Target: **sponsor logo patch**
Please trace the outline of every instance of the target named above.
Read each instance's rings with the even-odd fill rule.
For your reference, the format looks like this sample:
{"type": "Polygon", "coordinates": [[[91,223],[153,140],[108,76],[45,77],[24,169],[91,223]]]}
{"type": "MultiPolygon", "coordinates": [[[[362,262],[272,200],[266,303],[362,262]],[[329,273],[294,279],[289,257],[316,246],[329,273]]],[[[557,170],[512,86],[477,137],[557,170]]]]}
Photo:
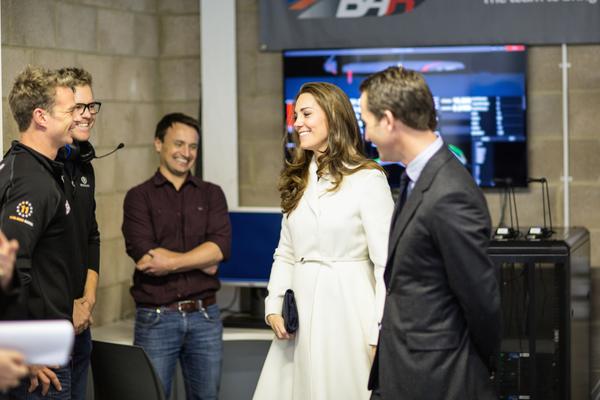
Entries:
{"type": "Polygon", "coordinates": [[[17,216],[12,215],[8,217],[10,218],[8,219],[18,222],[23,223],[31,227],[35,226],[34,225],[33,222],[32,222],[28,220],[17,216]]]}
{"type": "Polygon", "coordinates": [[[29,218],[33,213],[34,209],[32,204],[28,201],[22,201],[17,204],[16,210],[17,214],[18,215],[23,218],[29,218]]]}
{"type": "Polygon", "coordinates": [[[89,187],[91,186],[88,183],[87,177],[83,176],[82,176],[80,180],[80,187],[90,188],[89,187]]]}
{"type": "Polygon", "coordinates": [[[33,222],[27,219],[33,215],[34,209],[33,205],[28,201],[22,201],[17,204],[16,209],[16,215],[10,215],[8,219],[18,222],[23,223],[31,227],[34,226],[33,222]]]}

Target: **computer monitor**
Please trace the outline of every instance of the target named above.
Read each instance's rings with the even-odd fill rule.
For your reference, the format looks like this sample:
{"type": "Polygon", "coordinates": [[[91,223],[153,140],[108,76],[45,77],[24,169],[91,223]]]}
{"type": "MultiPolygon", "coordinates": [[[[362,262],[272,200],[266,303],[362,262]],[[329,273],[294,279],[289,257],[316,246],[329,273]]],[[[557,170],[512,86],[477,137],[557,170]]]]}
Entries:
{"type": "MultiPolygon", "coordinates": [[[[526,82],[526,48],[522,45],[496,45],[492,46],[451,46],[435,47],[304,50],[287,51],[283,52],[285,114],[287,133],[293,132],[294,98],[303,83],[314,81],[323,81],[332,83],[343,89],[350,98],[361,127],[359,100],[360,95],[359,86],[364,78],[387,67],[399,65],[422,72],[433,94],[439,121],[438,132],[453,152],[470,171],[478,185],[485,187],[504,186],[508,180],[514,186],[527,187],[526,82]]],[[[388,172],[390,185],[397,186],[403,167],[396,163],[381,163],[388,172]]],[[[378,159],[375,145],[366,142],[365,149],[370,158],[378,159]]]]}
{"type": "Polygon", "coordinates": [[[280,234],[282,213],[277,208],[269,209],[252,208],[236,210],[229,213],[232,229],[232,248],[230,258],[219,266],[219,278],[224,284],[253,287],[266,287],[268,282],[273,261],[273,255],[278,243],[280,234]]]}

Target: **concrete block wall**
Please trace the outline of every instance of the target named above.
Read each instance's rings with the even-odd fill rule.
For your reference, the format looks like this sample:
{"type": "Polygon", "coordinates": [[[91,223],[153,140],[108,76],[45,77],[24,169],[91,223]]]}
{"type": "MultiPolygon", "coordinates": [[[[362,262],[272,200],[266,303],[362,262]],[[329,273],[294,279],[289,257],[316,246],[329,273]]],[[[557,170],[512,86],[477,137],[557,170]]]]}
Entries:
{"type": "Polygon", "coordinates": [[[2,0],[2,70],[3,86],[2,101],[4,144],[6,150],[19,135],[9,109],[6,99],[14,78],[25,65],[31,63],[53,68],[73,65],[85,68],[93,75],[95,97],[103,103],[92,137],[98,155],[114,149],[121,141],[126,147],[112,156],[94,161],[97,183],[97,213],[101,234],[101,275],[97,304],[94,315],[97,326],[132,315],[134,307],[128,292],[134,265],[126,254],[121,231],[123,199],[127,190],[151,176],[157,168],[158,160],[153,147],[153,138],[155,125],[164,112],[182,111],[198,117],[199,91],[199,23],[198,0],[2,0]]]}
{"type": "Polygon", "coordinates": [[[238,128],[239,178],[239,197],[241,206],[277,206],[279,202],[279,195],[277,191],[277,181],[283,162],[284,117],[282,113],[283,93],[282,70],[282,57],[280,53],[259,52],[259,40],[258,1],[237,1],[236,17],[237,21],[238,128]]]}
{"type": "Polygon", "coordinates": [[[161,115],[172,112],[182,112],[198,118],[200,107],[200,33],[199,0],[180,0],[168,1],[159,1],[157,5],[160,21],[159,37],[160,41],[159,75],[161,115]]]}
{"type": "Polygon", "coordinates": [[[570,166],[573,183],[571,189],[571,224],[588,227],[591,233],[592,265],[596,267],[592,269],[592,297],[591,358],[591,384],[595,385],[600,379],[600,190],[600,136],[599,132],[600,122],[600,73],[597,67],[600,63],[600,45],[570,46],[568,53],[570,65],[569,74],[569,100],[570,104],[569,117],[571,156],[570,166]]]}

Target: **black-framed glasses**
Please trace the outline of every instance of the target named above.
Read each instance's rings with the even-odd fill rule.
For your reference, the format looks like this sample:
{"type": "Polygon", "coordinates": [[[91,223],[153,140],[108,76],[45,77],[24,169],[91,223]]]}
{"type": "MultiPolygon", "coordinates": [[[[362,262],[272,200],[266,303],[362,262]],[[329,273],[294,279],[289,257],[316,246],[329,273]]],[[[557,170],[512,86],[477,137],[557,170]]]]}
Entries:
{"type": "Polygon", "coordinates": [[[73,111],[83,115],[87,109],[89,110],[90,114],[94,115],[98,113],[100,110],[102,102],[92,102],[87,104],[83,103],[76,103],[74,108],[73,111]]]}

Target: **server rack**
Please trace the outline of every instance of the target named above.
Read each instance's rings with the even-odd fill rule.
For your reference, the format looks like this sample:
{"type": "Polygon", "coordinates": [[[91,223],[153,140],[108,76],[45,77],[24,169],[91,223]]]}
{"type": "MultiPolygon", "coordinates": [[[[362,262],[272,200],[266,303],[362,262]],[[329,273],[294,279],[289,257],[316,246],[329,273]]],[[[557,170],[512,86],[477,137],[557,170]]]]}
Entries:
{"type": "Polygon", "coordinates": [[[590,253],[589,232],[583,228],[559,229],[549,238],[537,240],[517,239],[492,241],[489,248],[489,255],[498,268],[501,294],[503,325],[503,336],[496,374],[496,384],[500,400],[534,399],[553,400],[583,399],[590,397],[589,376],[590,360],[589,351],[590,287],[590,253]]]}

